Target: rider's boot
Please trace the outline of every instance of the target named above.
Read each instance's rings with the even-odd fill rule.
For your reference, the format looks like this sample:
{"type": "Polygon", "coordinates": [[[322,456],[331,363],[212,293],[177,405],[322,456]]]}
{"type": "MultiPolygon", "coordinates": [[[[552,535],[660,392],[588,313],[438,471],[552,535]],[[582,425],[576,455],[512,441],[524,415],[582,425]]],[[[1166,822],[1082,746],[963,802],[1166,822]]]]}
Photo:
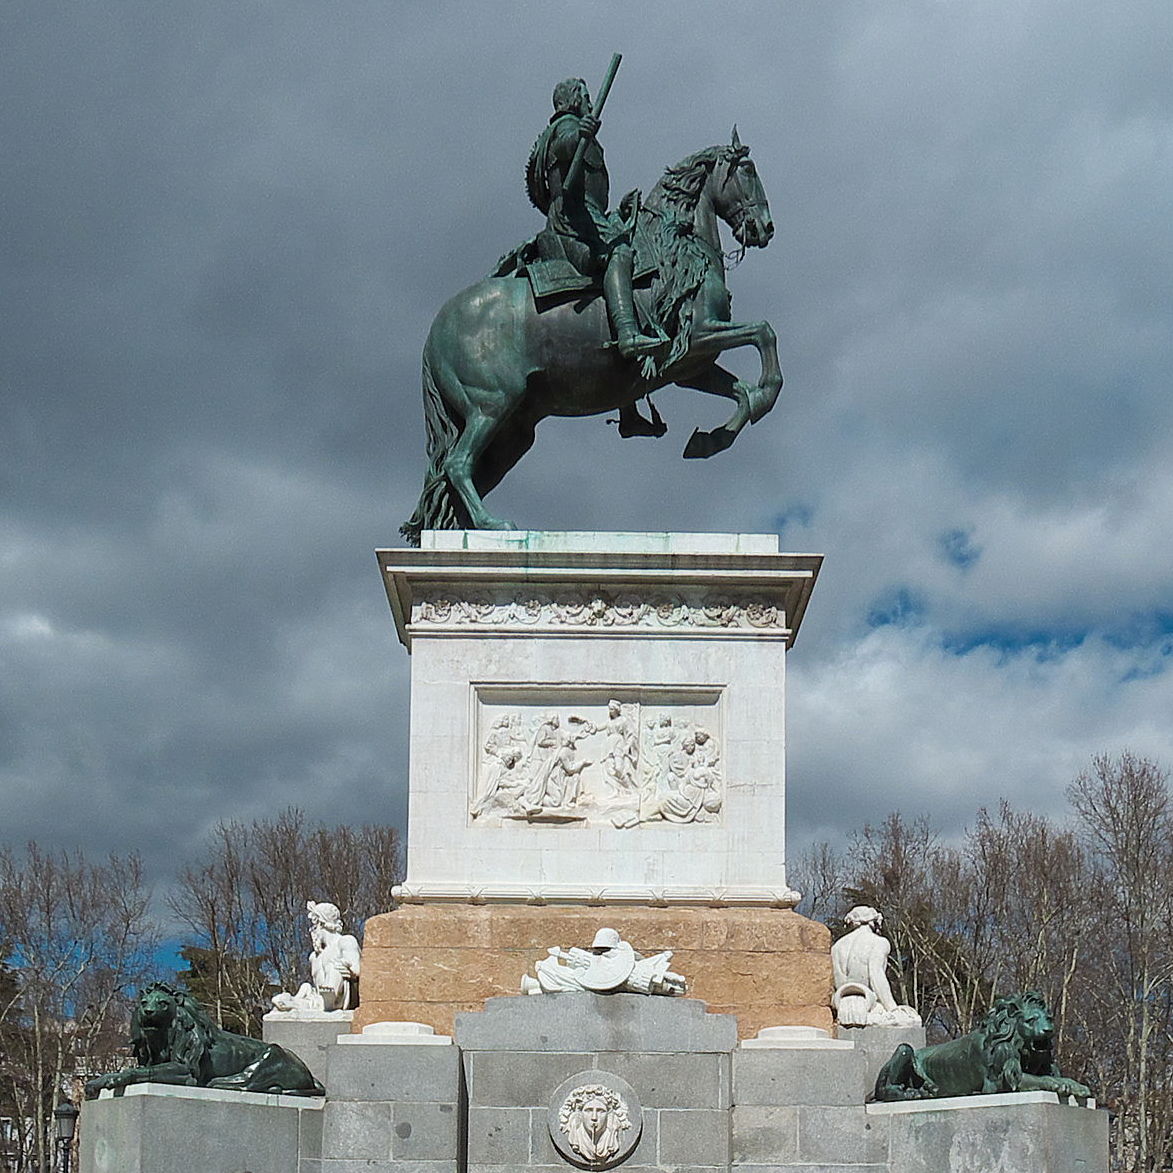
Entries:
{"type": "Polygon", "coordinates": [[[634,258],[630,245],[622,244],[614,248],[609,258],[603,281],[604,297],[615,335],[618,350],[623,357],[630,358],[652,355],[664,346],[666,339],[641,333],[636,319],[632,286],[634,258]]]}

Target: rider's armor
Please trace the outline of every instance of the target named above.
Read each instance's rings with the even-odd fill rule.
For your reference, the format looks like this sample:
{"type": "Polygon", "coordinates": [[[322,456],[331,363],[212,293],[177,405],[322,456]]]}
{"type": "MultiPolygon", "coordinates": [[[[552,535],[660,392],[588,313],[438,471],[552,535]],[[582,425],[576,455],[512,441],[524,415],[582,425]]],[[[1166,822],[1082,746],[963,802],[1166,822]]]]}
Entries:
{"type": "Polygon", "coordinates": [[[582,110],[589,107],[585,83],[571,78],[554,89],[555,111],[531,152],[526,174],[528,195],[535,206],[547,216],[547,227],[537,238],[538,255],[543,260],[566,260],[582,275],[595,278],[602,274],[603,293],[620,352],[626,357],[650,354],[662,347],[664,339],[641,334],[637,323],[632,290],[633,256],[632,237],[639,208],[639,192],[633,192],[624,197],[618,214],[608,213],[609,180],[602,148],[594,136],[587,137],[580,173],[570,189],[564,185],[582,135],[582,110]]]}

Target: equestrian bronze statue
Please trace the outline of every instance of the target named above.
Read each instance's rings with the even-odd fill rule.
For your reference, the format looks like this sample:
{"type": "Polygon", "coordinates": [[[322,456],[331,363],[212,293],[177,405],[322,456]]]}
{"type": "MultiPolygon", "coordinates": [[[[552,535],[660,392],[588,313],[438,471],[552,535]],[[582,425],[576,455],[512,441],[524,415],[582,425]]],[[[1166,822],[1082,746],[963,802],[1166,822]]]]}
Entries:
{"type": "Polygon", "coordinates": [[[758,172],[734,129],[730,143],[699,150],[666,170],[645,199],[634,190],[609,212],[609,179],[598,135],[600,113],[620,58],[616,55],[594,106],[582,79],[567,79],[554,88],[552,117],[533,147],[526,172],[528,195],[547,221],[544,230],[505,256],[490,276],[453,297],[438,313],[425,344],[422,373],[428,462],[419,504],[400,532],[414,545],[425,529],[514,529],[512,523],[489,514],[482,499],[532,446],[537,423],[547,416],[582,416],[617,411],[620,436],[660,436],[667,428],[648,398],[649,419],[637,407],[652,391],[673,384],[729,399],[735,406],[727,422],[709,432],[694,431],[683,452],[686,458],[708,457],[728,447],[746,424],[759,421],[774,405],[782,385],[775,332],[767,322],[733,322],[719,224],[728,224],[741,249],[767,246],[775,231],[758,172]],[[746,345],[757,347],[762,367],[758,383],[742,382],[716,362],[723,351],[746,345]]]}

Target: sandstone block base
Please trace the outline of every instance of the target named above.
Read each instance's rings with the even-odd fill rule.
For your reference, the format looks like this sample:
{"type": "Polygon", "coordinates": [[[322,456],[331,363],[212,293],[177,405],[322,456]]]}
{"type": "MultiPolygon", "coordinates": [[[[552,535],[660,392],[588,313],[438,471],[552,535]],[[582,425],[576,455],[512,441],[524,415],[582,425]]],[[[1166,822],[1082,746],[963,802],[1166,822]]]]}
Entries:
{"type": "Polygon", "coordinates": [[[456,1013],[482,1009],[486,998],[518,994],[521,978],[550,946],[588,946],[600,926],[613,927],[642,954],[673,949],[673,969],[687,977],[689,996],[707,1002],[710,1012],[737,1016],[739,1038],[753,1037],[763,1026],[804,1025],[832,1029],[830,935],[826,927],[783,908],[675,908],[441,904],[412,904],[367,920],[364,932],[362,998],[351,1027],[356,1033],[377,1020],[411,1020],[432,1025],[438,1033],[453,1034],[456,1013]]]}

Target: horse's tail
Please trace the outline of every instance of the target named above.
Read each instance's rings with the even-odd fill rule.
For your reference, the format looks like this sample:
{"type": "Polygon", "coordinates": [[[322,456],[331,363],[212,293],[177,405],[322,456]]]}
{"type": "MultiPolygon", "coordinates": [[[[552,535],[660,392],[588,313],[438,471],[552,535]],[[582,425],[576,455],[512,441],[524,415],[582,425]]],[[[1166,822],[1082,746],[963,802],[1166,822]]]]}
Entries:
{"type": "Polygon", "coordinates": [[[461,527],[461,520],[453,490],[443,469],[446,458],[460,436],[460,422],[451,412],[433,374],[428,347],[424,352],[422,368],[422,384],[426,431],[428,464],[420,497],[414,513],[399,529],[410,546],[419,546],[421,532],[426,529],[452,529],[461,527]]]}

